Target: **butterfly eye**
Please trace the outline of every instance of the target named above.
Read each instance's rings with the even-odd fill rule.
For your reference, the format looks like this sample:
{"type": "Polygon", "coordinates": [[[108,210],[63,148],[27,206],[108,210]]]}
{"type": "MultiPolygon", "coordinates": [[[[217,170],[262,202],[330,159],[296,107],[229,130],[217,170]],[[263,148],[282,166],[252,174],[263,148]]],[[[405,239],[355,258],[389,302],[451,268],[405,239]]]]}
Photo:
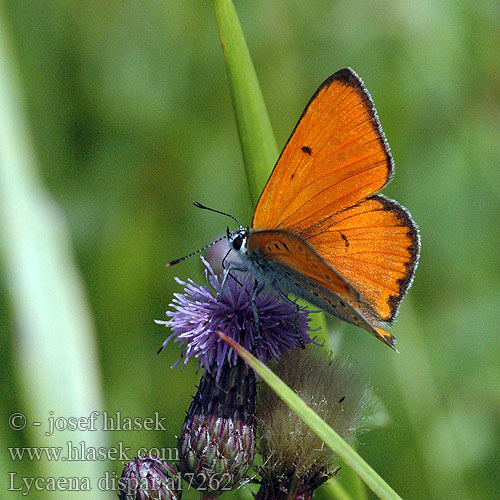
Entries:
{"type": "Polygon", "coordinates": [[[236,251],[240,250],[241,247],[243,243],[243,236],[239,235],[233,239],[232,244],[233,247],[236,251]]]}

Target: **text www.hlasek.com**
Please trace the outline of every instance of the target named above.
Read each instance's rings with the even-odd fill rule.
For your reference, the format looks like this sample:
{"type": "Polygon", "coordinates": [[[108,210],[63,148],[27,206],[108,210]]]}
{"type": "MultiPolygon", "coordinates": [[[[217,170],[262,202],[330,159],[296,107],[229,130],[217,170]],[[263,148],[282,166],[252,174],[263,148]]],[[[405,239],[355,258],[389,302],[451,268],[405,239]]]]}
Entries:
{"type": "Polygon", "coordinates": [[[97,447],[89,446],[83,440],[76,444],[71,441],[67,441],[66,446],[48,447],[43,446],[37,447],[8,447],[11,460],[16,461],[28,460],[33,461],[47,460],[52,461],[72,461],[76,462],[81,461],[117,461],[126,462],[131,460],[134,456],[145,455],[154,455],[166,461],[178,461],[178,452],[177,448],[140,448],[136,453],[132,453],[130,447],[125,447],[122,442],[119,442],[117,447],[97,447]]]}

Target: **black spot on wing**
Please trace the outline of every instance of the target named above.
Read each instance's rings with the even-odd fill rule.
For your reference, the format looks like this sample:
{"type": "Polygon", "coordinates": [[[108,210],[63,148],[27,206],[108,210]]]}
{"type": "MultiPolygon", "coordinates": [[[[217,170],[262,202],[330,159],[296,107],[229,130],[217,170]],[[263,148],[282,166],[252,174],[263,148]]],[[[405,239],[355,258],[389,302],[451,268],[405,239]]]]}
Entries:
{"type": "Polygon", "coordinates": [[[341,236],[344,241],[346,249],[348,246],[349,248],[349,242],[347,237],[342,233],[340,233],[341,236]]]}
{"type": "Polygon", "coordinates": [[[337,307],[335,303],[329,298],[326,298],[327,302],[331,305],[333,309],[337,309],[337,307]]]}
{"type": "Polygon", "coordinates": [[[308,156],[312,156],[312,151],[310,147],[306,145],[303,145],[301,149],[304,153],[310,155],[308,156]]]}

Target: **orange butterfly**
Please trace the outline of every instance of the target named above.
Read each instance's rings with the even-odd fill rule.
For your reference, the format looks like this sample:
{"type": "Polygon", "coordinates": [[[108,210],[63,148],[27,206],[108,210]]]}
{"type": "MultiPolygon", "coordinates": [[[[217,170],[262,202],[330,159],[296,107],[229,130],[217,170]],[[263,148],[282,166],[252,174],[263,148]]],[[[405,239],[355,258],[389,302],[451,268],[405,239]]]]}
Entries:
{"type": "Polygon", "coordinates": [[[408,211],[396,202],[376,193],[390,181],[394,170],[393,160],[372,101],[361,80],[352,69],[346,68],[335,73],[320,86],[309,102],[275,166],[259,199],[250,228],[239,230],[229,235],[230,246],[239,254],[242,262],[227,269],[249,270],[258,281],[257,294],[265,284],[285,295],[291,293],[348,322],[362,327],[394,349],[395,338],[382,328],[393,321],[403,296],[411,284],[417,264],[420,244],[418,230],[408,211]]]}
{"type": "Polygon", "coordinates": [[[361,80],[351,68],[338,71],[326,80],[311,98],[277,162],[258,201],[250,228],[242,228],[227,235],[230,247],[240,255],[241,263],[231,263],[225,273],[223,285],[231,270],[252,272],[258,283],[252,297],[258,332],[258,317],[254,300],[266,284],[288,301],[289,292],[347,322],[360,326],[395,349],[395,338],[383,329],[394,320],[403,296],[410,286],[417,266],[420,246],[418,230],[408,211],[396,202],[376,193],[390,181],[394,168],[392,157],[372,101],[361,80]]]}

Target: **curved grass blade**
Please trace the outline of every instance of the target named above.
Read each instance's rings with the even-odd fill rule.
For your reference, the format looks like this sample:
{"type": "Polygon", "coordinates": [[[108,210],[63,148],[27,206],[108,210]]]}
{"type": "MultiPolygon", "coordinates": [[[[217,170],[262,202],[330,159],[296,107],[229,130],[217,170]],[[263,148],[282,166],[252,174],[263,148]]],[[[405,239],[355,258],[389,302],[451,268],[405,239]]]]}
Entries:
{"type": "Polygon", "coordinates": [[[342,459],[381,500],[402,500],[400,496],[377,474],[362,457],[341,438],[336,431],[329,426],[309,407],[303,402],[301,398],[267,367],[241,346],[221,332],[217,332],[219,336],[235,350],[276,393],[318,436],[331,449],[342,459]]]}

